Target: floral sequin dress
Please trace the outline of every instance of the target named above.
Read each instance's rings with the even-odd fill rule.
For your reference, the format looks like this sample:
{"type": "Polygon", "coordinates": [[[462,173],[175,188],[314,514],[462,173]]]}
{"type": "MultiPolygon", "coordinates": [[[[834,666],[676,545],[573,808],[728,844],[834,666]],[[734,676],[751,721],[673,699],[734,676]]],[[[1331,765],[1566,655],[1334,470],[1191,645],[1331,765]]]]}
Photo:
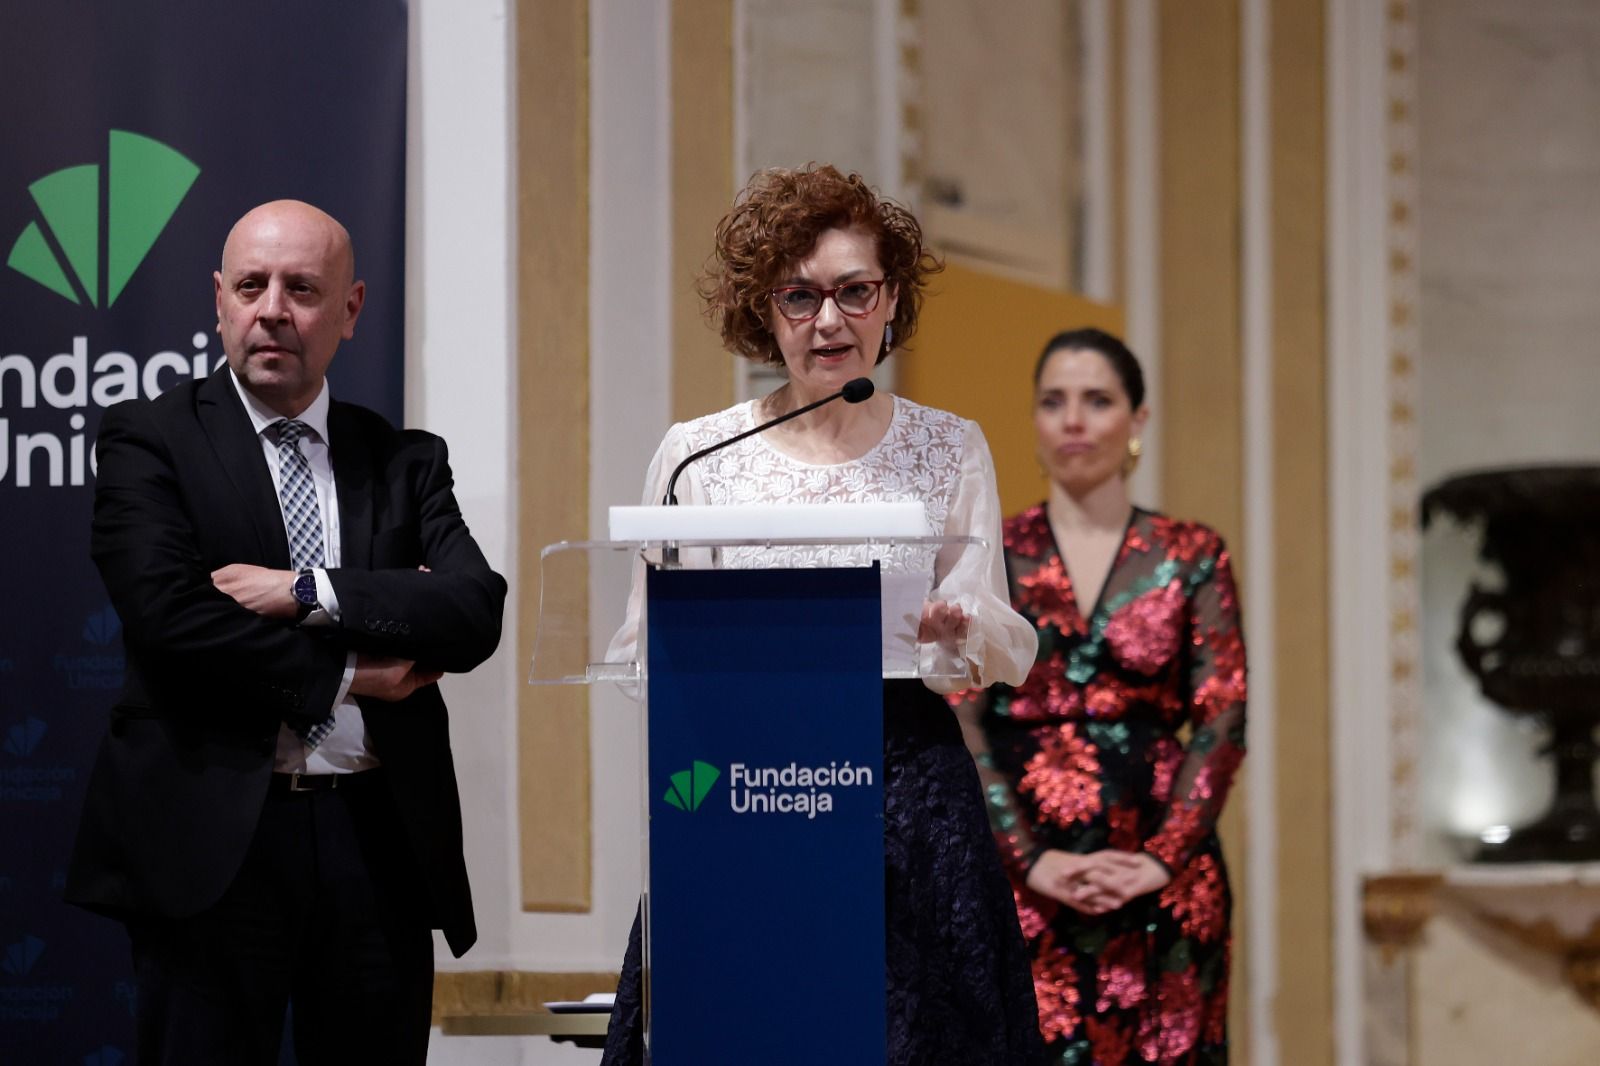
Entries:
{"type": "MultiPolygon", "coordinates": [[[[884,812],[886,959],[886,1054],[888,1066],[1032,1066],[1043,1061],[1029,961],[1005,874],[991,842],[980,783],[956,717],[944,698],[920,680],[884,682],[884,812]]],[[[684,504],[803,504],[825,507],[843,503],[920,501],[934,534],[985,537],[986,545],[840,547],[776,546],[723,549],[724,567],[807,568],[880,564],[885,572],[925,580],[926,599],[959,603],[973,620],[964,651],[968,667],[984,682],[1023,680],[1036,656],[1037,634],[1009,605],[999,536],[1001,521],[991,456],[977,424],[894,396],[894,414],[881,442],[858,460],[816,465],[787,456],[757,434],[688,467],[677,489],[684,504]]],[[[687,454],[756,425],[753,404],[744,404],[671,428],[649,469],[644,499],[648,504],[661,500],[668,474],[687,454]]],[[[637,921],[628,943],[602,1064],[631,1066],[643,1062],[641,946],[637,921]]],[[[633,621],[617,634],[607,658],[626,658],[635,636],[633,621]]],[[[762,1063],[790,1063],[783,1047],[773,1047],[762,1063]]],[[[753,952],[760,952],[761,929],[745,933],[753,952]]]]}
{"type": "Polygon", "coordinates": [[[1013,605],[1040,631],[1040,656],[1022,686],[999,685],[953,697],[978,760],[991,823],[1012,885],[1025,938],[1031,950],[1040,1024],[1052,1062],[1076,1066],[1135,1064],[1225,1064],[1232,893],[1214,825],[1244,751],[1246,662],[1228,553],[1213,530],[1136,509],[1097,605],[1079,607],[1042,504],[1011,518],[1005,525],[1006,562],[1013,605]],[[1148,852],[1175,874],[1169,886],[1100,917],[1087,916],[1024,887],[1032,862],[1048,848],[1084,854],[1108,848],[1148,852]]]}

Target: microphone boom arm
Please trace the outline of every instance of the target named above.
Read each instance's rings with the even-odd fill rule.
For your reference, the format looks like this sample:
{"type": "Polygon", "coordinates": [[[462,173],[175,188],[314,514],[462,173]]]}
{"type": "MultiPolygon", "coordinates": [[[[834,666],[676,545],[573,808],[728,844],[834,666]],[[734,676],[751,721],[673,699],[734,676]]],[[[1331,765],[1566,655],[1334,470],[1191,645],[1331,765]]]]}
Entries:
{"type": "Polygon", "coordinates": [[[662,502],[663,506],[678,506],[678,501],[675,492],[675,485],[682,472],[692,463],[705,456],[753,435],[783,423],[841,398],[850,403],[858,403],[870,397],[874,390],[870,379],[858,378],[849,382],[840,391],[789,412],[779,417],[703,448],[691,454],[679,463],[670,476],[666,492],[662,502]]]}

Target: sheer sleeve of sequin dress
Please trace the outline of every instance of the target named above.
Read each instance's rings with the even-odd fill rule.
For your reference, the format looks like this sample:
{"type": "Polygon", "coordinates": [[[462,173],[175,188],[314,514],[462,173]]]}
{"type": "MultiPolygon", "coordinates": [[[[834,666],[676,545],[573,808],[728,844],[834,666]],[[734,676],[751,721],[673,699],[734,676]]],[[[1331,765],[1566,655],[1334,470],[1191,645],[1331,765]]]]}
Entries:
{"type": "Polygon", "coordinates": [[[1183,870],[1202,840],[1213,832],[1245,749],[1246,665],[1236,592],[1228,553],[1218,538],[1216,551],[1200,563],[1201,573],[1192,595],[1186,646],[1187,700],[1191,733],[1182,762],[1174,776],[1171,799],[1160,827],[1145,842],[1144,850],[1162,862],[1171,871],[1183,870]]]}

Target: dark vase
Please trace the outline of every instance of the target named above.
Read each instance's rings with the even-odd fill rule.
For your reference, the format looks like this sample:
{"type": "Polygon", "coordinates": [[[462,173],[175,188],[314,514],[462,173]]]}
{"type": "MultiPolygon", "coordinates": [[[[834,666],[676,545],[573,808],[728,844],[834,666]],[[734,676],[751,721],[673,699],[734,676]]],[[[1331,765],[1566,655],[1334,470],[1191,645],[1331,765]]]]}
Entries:
{"type": "Polygon", "coordinates": [[[1475,858],[1495,862],[1553,861],[1576,862],[1600,860],[1600,813],[1595,804],[1596,727],[1600,725],[1600,466],[1544,466],[1475,472],[1452,477],[1425,493],[1421,504],[1424,527],[1439,513],[1482,523],[1481,559],[1497,566],[1505,577],[1503,590],[1489,590],[1474,581],[1462,606],[1456,648],[1485,697],[1509,713],[1532,717],[1549,729],[1549,743],[1540,751],[1555,761],[1556,795],[1549,809],[1533,823],[1515,828],[1502,840],[1485,841],[1475,858]],[[1482,622],[1498,620],[1498,634],[1491,640],[1481,640],[1482,622]]]}

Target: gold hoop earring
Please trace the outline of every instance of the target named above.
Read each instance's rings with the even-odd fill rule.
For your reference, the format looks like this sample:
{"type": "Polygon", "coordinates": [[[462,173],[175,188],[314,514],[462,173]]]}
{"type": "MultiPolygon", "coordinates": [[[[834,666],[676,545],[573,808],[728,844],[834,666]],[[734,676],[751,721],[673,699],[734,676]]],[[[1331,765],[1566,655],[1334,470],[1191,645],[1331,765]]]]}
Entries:
{"type": "Polygon", "coordinates": [[[1128,441],[1127,456],[1122,465],[1121,472],[1124,477],[1130,477],[1137,468],[1143,452],[1141,438],[1133,437],[1128,441]]]}

